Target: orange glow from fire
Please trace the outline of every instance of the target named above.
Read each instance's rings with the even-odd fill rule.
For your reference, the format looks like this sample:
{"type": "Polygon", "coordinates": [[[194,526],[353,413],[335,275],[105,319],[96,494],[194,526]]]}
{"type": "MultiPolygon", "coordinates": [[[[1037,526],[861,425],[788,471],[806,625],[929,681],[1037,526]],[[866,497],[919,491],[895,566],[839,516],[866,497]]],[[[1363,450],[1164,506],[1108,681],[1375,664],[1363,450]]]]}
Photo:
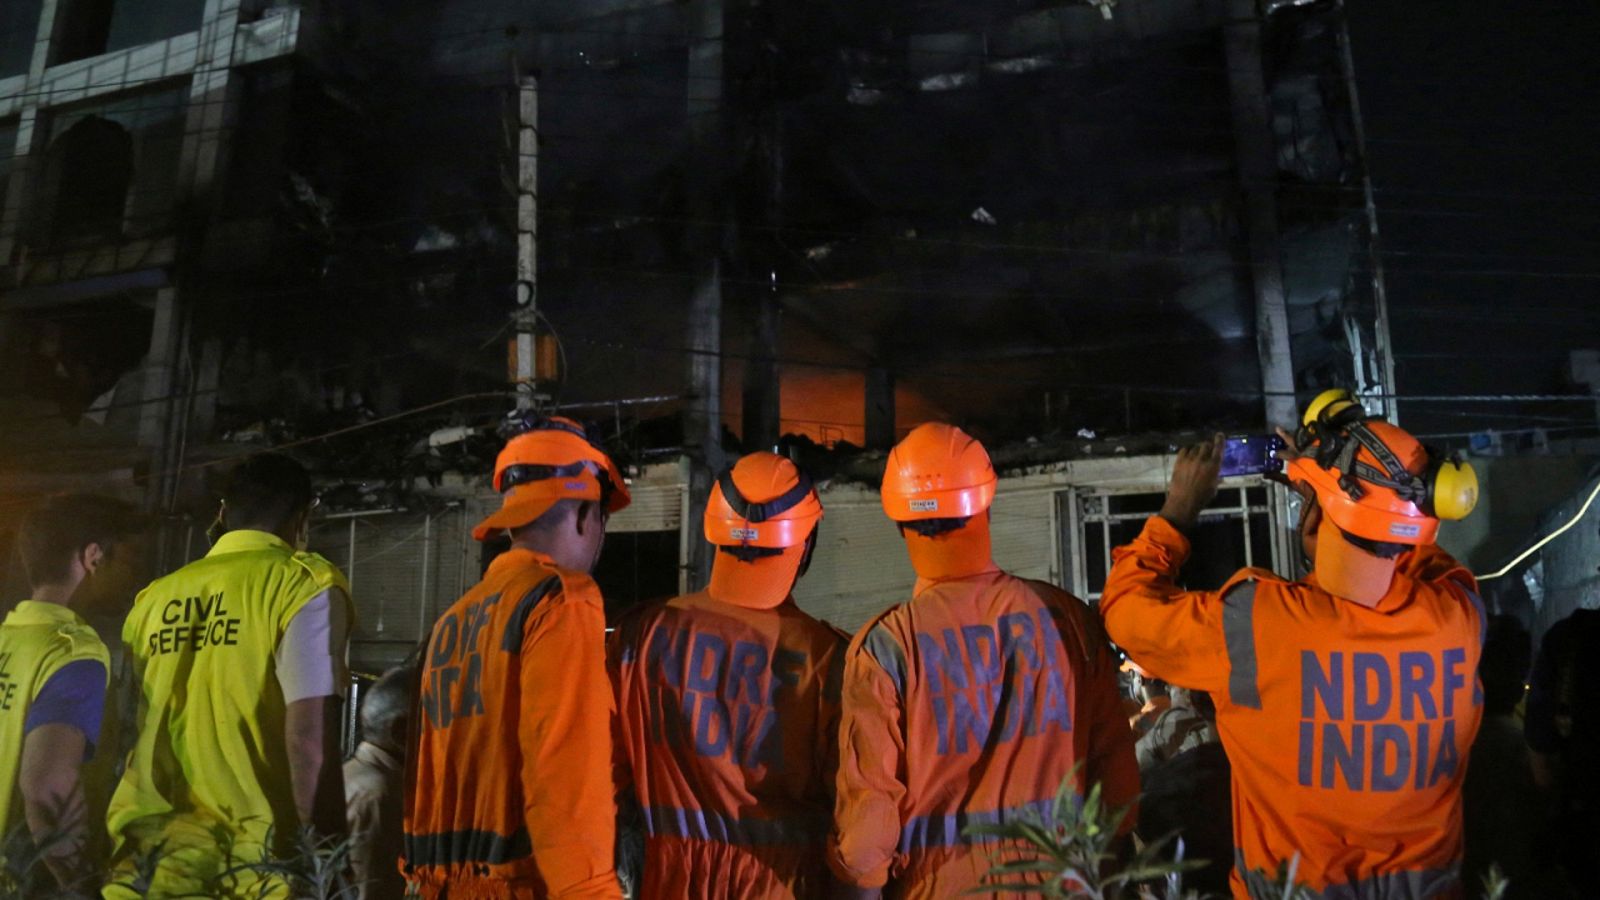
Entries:
{"type": "MultiPolygon", "coordinates": [[[[858,370],[782,365],[780,375],[780,416],[782,433],[804,435],[821,444],[830,445],[843,440],[861,447],[865,442],[865,373],[858,370]]],[[[895,390],[896,434],[903,435],[920,422],[946,418],[946,414],[923,395],[903,385],[897,385],[895,390]]],[[[742,430],[742,373],[731,366],[725,369],[722,395],[725,424],[737,434],[742,430]]]]}

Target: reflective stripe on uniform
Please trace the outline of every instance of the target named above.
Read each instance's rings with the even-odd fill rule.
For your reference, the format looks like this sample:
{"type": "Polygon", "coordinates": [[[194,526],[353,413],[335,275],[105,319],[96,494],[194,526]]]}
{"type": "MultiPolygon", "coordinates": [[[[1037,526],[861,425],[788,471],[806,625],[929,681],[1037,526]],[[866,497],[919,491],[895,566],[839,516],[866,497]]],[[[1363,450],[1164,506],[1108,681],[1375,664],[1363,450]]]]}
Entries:
{"type": "Polygon", "coordinates": [[[1478,633],[1480,646],[1486,642],[1488,623],[1488,617],[1486,609],[1480,594],[1475,590],[1465,585],[1460,585],[1478,614],[1479,620],[1479,626],[1478,633]]]}
{"type": "Polygon", "coordinates": [[[1223,626],[1226,649],[1230,664],[1229,681],[1229,699],[1234,705],[1260,710],[1262,705],[1257,678],[1258,670],[1254,626],[1254,608],[1256,585],[1254,581],[1245,581],[1236,585],[1223,596],[1223,626]]]}
{"type": "Polygon", "coordinates": [[[404,834],[404,857],[408,866],[436,866],[445,867],[462,864],[479,864],[498,865],[529,857],[532,853],[530,835],[525,827],[508,836],[485,830],[465,830],[424,835],[404,834]]]}
{"type": "Polygon", "coordinates": [[[996,810],[971,810],[943,816],[930,815],[912,818],[902,829],[898,852],[903,854],[918,850],[986,842],[997,839],[989,836],[966,836],[964,830],[975,825],[1003,825],[1018,821],[1037,823],[1045,821],[1053,813],[1055,800],[1050,798],[996,810]]]}
{"type": "MultiPolygon", "coordinates": [[[[1376,874],[1353,882],[1328,885],[1319,892],[1311,891],[1306,893],[1308,900],[1423,900],[1446,895],[1460,886],[1459,867],[1444,869],[1406,870],[1376,874]]],[[[1235,850],[1236,866],[1245,883],[1249,896],[1254,900],[1279,900],[1283,895],[1283,889],[1260,871],[1246,869],[1242,853],[1235,850]]]]}
{"type": "Polygon", "coordinates": [[[796,845],[819,844],[826,838],[830,820],[826,813],[810,818],[768,819],[733,819],[712,811],[669,807],[651,807],[645,814],[648,835],[655,837],[675,837],[749,846],[796,845]]]}
{"type": "Polygon", "coordinates": [[[885,627],[881,624],[874,626],[862,643],[862,647],[878,664],[894,683],[898,695],[904,697],[907,664],[903,649],[885,627]]]}
{"type": "MultiPolygon", "coordinates": [[[[1480,594],[1472,588],[1462,585],[1462,589],[1469,599],[1477,613],[1479,622],[1478,633],[1478,645],[1480,654],[1487,639],[1488,615],[1480,594]]],[[[1473,703],[1480,706],[1483,702],[1483,683],[1481,678],[1473,678],[1473,703]]]]}
{"type": "Polygon", "coordinates": [[[561,587],[561,579],[555,575],[545,579],[525,594],[517,603],[502,635],[502,651],[520,654],[525,634],[527,619],[536,606],[553,591],[558,591],[561,587]]]}

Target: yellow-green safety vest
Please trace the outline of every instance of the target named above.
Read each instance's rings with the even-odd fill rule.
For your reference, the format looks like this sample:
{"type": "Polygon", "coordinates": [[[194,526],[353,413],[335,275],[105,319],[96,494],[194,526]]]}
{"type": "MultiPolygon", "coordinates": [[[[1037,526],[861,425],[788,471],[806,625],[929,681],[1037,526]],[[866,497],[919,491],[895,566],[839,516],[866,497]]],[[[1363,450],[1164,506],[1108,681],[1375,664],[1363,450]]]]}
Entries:
{"type": "Polygon", "coordinates": [[[138,597],[122,631],[140,687],[137,737],[106,817],[116,861],[106,898],[143,896],[133,886],[149,875],[148,896],[191,895],[256,898],[271,879],[253,865],[294,853],[299,826],[285,744],[286,704],[275,673],[275,650],[295,614],[316,595],[337,587],[348,604],[349,583],[333,564],[317,554],[297,552],[277,536],[258,531],[236,530],[224,534],[205,557],[153,582],[138,597]]]}
{"type": "MultiPolygon", "coordinates": [[[[0,836],[6,836],[24,823],[18,779],[24,740],[24,726],[30,707],[49,678],[67,664],[82,660],[96,660],[109,671],[109,652],[95,631],[70,608],[56,604],[30,600],[19,603],[0,625],[0,836]]],[[[97,742],[100,735],[85,735],[90,742],[97,742]]]]}

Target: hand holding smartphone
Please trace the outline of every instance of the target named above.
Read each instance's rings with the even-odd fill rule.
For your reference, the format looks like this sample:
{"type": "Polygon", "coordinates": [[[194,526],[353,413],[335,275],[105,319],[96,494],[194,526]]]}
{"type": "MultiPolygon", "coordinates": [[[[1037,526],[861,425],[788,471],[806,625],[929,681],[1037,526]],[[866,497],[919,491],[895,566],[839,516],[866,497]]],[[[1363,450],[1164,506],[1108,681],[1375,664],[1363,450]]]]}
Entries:
{"type": "Polygon", "coordinates": [[[1279,452],[1286,448],[1285,442],[1276,435],[1229,436],[1225,441],[1220,473],[1220,477],[1227,477],[1256,474],[1271,474],[1283,471],[1283,462],[1279,457],[1279,452]]]}

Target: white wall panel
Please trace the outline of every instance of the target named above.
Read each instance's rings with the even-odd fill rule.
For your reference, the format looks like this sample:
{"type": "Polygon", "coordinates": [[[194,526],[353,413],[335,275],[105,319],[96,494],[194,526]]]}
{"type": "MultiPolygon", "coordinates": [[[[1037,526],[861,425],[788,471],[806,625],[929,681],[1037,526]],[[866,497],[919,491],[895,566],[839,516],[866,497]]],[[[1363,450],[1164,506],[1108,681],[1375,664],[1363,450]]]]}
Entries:
{"type": "Polygon", "coordinates": [[[796,588],[796,600],[804,610],[852,633],[880,610],[909,598],[915,578],[897,529],[883,513],[877,492],[854,486],[821,491],[825,511],[817,550],[809,571],[796,588]]]}
{"type": "MultiPolygon", "coordinates": [[[[822,491],[825,513],[818,550],[810,571],[796,588],[796,600],[804,610],[852,633],[880,611],[911,598],[915,577],[898,530],[883,512],[877,492],[856,485],[822,491]]],[[[1058,556],[1054,531],[1054,491],[1039,488],[1009,489],[1003,480],[993,510],[994,558],[1001,567],[1021,577],[1054,581],[1058,556]]]]}

